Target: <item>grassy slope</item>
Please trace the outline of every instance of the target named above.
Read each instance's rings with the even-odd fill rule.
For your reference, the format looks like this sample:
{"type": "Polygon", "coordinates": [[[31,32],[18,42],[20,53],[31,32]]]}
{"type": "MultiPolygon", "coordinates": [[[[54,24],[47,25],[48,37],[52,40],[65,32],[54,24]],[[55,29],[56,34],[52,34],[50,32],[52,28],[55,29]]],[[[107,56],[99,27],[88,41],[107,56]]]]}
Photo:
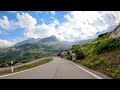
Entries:
{"type": "MultiPolygon", "coordinates": [[[[38,62],[37,62],[30,64],[19,67],[14,69],[14,72],[22,71],[23,70],[28,69],[41,65],[49,62],[53,60],[51,58],[49,59],[44,59],[38,62]]],[[[0,71],[0,75],[8,74],[11,73],[11,70],[3,70],[5,71],[0,71]]]]}
{"type": "MultiPolygon", "coordinates": [[[[116,79],[120,79],[120,38],[116,38],[112,39],[109,38],[110,34],[110,33],[106,35],[104,35],[101,37],[100,37],[94,41],[86,44],[74,46],[75,47],[79,48],[78,49],[82,48],[82,51],[86,57],[84,59],[80,60],[75,60],[75,62],[79,63],[88,67],[89,68],[90,68],[103,73],[106,74],[106,75],[116,79]]],[[[73,49],[74,51],[74,48],[73,49]]]]}
{"type": "Polygon", "coordinates": [[[4,62],[9,63],[11,61],[19,61],[17,62],[24,60],[32,60],[40,58],[47,56],[47,53],[43,50],[41,48],[37,49],[33,49],[23,50],[19,50],[19,52],[16,48],[16,50],[12,50],[12,48],[8,48],[7,50],[6,48],[0,51],[0,65],[2,63],[6,63],[4,62]]]}
{"type": "Polygon", "coordinates": [[[0,50],[0,67],[4,67],[8,65],[10,62],[11,61],[17,62],[20,63],[24,61],[30,61],[36,59],[43,58],[41,57],[52,56],[50,55],[55,54],[66,49],[70,47],[71,46],[66,45],[62,42],[49,42],[43,43],[40,42],[36,43],[31,43],[33,44],[29,43],[23,44],[21,45],[17,45],[12,47],[1,49],[0,50]]]}

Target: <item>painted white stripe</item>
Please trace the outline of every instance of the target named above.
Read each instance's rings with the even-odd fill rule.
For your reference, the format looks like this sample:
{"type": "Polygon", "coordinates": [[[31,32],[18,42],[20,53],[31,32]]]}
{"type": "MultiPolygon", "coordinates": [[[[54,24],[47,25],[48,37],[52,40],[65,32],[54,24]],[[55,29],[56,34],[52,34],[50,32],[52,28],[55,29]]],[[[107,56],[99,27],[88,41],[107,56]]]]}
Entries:
{"type": "Polygon", "coordinates": [[[74,63],[71,61],[70,60],[71,63],[83,70],[90,74],[99,79],[104,79],[100,77],[87,70],[74,63]]]}
{"type": "MultiPolygon", "coordinates": [[[[0,78],[8,76],[17,74],[31,70],[35,69],[45,64],[42,64],[42,65],[29,69],[22,71],[14,73],[1,76],[0,77],[0,78]]],[[[74,63],[70,61],[71,63],[85,71],[90,74],[99,79],[104,79],[96,75],[85,69],[74,63]]]]}
{"type": "MultiPolygon", "coordinates": [[[[36,67],[25,70],[22,71],[9,74],[0,76],[0,78],[9,76],[17,74],[28,71],[35,69],[43,65],[45,64],[43,64],[41,65],[40,65],[36,67]]],[[[46,62],[46,64],[47,64],[47,63],[46,62]]]]}

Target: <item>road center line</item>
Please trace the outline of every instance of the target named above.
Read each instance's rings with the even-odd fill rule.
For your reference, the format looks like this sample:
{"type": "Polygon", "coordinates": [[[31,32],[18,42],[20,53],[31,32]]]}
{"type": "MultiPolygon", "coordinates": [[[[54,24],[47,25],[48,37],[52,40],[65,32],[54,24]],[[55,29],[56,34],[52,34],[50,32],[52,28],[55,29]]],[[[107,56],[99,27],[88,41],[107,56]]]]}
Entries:
{"type": "Polygon", "coordinates": [[[54,77],[53,75],[53,79],[54,79],[60,67],[61,63],[59,63],[59,64],[56,71],[54,77]]]}

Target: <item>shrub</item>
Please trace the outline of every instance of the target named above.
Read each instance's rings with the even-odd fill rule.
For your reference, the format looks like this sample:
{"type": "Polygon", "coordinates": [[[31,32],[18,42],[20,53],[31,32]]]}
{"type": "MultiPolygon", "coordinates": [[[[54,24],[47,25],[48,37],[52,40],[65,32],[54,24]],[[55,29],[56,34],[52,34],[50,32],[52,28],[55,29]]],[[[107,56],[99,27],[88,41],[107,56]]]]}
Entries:
{"type": "Polygon", "coordinates": [[[96,54],[100,54],[106,51],[110,51],[117,48],[120,49],[120,39],[119,38],[115,38],[113,39],[109,39],[101,40],[101,42],[98,42],[96,45],[96,49],[95,47],[94,51],[96,54]]]}
{"type": "Polygon", "coordinates": [[[76,54],[76,59],[79,60],[86,58],[85,57],[85,56],[81,49],[77,49],[74,51],[76,54]]]}
{"type": "Polygon", "coordinates": [[[94,68],[98,67],[105,62],[104,61],[104,60],[98,56],[96,55],[94,56],[93,56],[90,58],[88,63],[86,63],[86,66],[90,68],[94,68]]]}
{"type": "Polygon", "coordinates": [[[62,53],[58,53],[58,56],[62,55],[60,54],[62,53]]]}

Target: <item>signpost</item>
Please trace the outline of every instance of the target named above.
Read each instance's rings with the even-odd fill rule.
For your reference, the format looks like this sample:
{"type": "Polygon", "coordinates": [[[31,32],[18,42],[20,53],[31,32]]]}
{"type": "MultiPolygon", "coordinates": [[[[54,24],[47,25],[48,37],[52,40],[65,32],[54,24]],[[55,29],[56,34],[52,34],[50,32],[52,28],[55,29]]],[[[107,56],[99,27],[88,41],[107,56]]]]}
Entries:
{"type": "Polygon", "coordinates": [[[11,61],[11,72],[13,72],[13,61],[11,61]]]}

